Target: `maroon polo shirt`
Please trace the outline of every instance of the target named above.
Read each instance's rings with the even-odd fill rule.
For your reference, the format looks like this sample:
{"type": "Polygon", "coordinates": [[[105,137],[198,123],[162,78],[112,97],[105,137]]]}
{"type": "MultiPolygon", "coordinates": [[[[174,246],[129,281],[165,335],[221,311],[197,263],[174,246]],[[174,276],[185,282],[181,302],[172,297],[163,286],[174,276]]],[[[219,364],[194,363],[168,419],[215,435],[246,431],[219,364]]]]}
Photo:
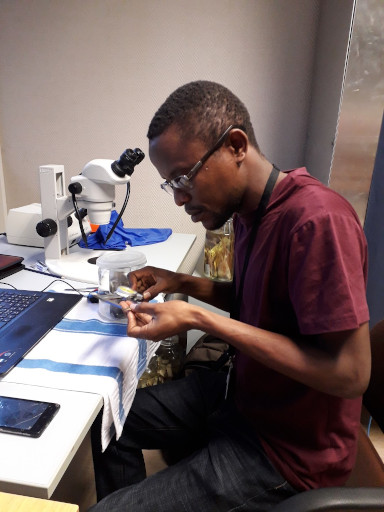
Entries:
{"type": "MultiPolygon", "coordinates": [[[[357,328],[369,319],[366,297],[367,257],[367,245],[358,217],[349,203],[339,195],[308,174],[304,167],[287,172],[288,176],[276,185],[258,231],[247,270],[240,312],[240,320],[251,325],[283,334],[309,344],[317,343],[314,335],[357,328]]],[[[344,484],[354,464],[361,408],[361,399],[344,399],[322,393],[272,370],[239,352],[235,359],[234,397],[238,408],[253,424],[271,461],[293,486],[299,489],[305,489],[344,484]]],[[[234,218],[237,285],[240,280],[249,235],[253,222],[253,214],[234,218]]]]}

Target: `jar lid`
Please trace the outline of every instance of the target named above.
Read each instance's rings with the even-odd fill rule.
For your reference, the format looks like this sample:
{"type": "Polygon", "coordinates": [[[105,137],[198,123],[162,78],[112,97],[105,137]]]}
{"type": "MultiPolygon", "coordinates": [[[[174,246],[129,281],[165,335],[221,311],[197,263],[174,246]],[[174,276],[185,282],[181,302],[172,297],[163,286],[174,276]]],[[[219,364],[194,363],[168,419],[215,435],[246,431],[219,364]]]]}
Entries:
{"type": "Polygon", "coordinates": [[[127,250],[116,252],[111,252],[104,254],[96,259],[96,265],[103,269],[123,269],[136,267],[139,268],[145,266],[147,262],[146,257],[142,252],[134,250],[126,249],[127,250]]]}
{"type": "Polygon", "coordinates": [[[165,346],[169,346],[174,345],[179,343],[179,337],[176,335],[162,339],[164,340],[161,340],[160,345],[165,346]]]}

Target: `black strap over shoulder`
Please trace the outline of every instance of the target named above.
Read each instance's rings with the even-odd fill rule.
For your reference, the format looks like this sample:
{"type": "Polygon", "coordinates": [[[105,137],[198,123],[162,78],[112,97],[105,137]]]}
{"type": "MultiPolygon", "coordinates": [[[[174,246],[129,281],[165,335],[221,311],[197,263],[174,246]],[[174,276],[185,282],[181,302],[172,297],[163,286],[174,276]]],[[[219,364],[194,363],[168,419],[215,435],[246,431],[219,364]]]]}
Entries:
{"type": "MultiPolygon", "coordinates": [[[[274,164],[268,179],[259,204],[255,214],[255,217],[248,243],[244,264],[242,270],[239,288],[236,294],[236,275],[234,274],[232,285],[233,297],[236,297],[232,301],[230,318],[238,319],[242,297],[245,277],[250,257],[260,223],[263,216],[265,214],[266,208],[280,172],[278,168],[274,164]]],[[[228,349],[224,352],[214,364],[213,369],[218,370],[223,367],[234,354],[235,350],[230,344],[228,349]]]]}
{"type": "Polygon", "coordinates": [[[262,218],[265,213],[268,203],[280,171],[278,168],[273,165],[272,169],[261,198],[260,202],[256,211],[251,233],[249,239],[240,281],[239,287],[236,294],[236,277],[234,274],[233,283],[233,297],[236,297],[232,304],[231,311],[231,318],[238,319],[244,284],[246,273],[251,253],[262,218]]]}

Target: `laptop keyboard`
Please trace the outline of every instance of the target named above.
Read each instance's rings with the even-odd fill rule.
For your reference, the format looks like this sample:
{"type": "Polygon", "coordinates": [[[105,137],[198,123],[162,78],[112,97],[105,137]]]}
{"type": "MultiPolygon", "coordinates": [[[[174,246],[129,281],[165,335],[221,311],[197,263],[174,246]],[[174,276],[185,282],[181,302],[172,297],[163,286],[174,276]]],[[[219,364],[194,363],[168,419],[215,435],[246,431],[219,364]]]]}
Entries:
{"type": "Polygon", "coordinates": [[[41,293],[32,292],[10,291],[7,290],[6,292],[0,292],[0,329],[4,326],[10,321],[20,314],[33,303],[41,297],[41,293]]]}

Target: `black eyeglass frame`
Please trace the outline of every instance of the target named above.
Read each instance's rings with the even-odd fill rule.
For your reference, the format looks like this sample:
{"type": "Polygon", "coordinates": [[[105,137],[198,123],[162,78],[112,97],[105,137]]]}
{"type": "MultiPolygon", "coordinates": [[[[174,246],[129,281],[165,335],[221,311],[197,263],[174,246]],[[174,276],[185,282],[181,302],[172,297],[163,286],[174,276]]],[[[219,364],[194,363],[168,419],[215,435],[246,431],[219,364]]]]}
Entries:
{"type": "Polygon", "coordinates": [[[191,181],[204,164],[210,157],[216,151],[222,146],[225,141],[227,136],[232,129],[239,128],[244,130],[244,127],[240,125],[230,125],[220,137],[211,149],[205,153],[203,157],[198,161],[186,175],[181,175],[169,181],[165,180],[160,186],[167,193],[172,195],[174,189],[185,189],[187,190],[192,188],[191,181]]]}

